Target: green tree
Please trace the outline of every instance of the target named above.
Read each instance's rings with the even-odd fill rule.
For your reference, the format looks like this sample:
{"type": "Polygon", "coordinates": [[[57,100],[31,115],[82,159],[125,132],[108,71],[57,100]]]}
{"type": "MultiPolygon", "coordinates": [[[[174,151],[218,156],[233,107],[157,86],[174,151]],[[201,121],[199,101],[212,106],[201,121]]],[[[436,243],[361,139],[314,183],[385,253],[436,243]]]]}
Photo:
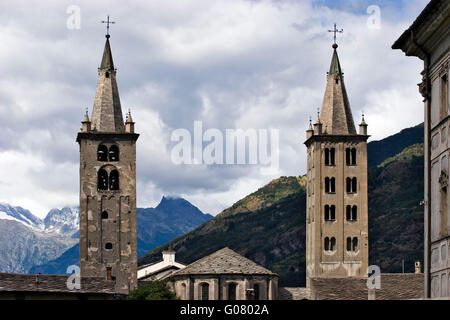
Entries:
{"type": "Polygon", "coordinates": [[[136,289],[130,292],[127,298],[129,300],[176,300],[177,298],[175,294],[171,291],[166,281],[162,280],[153,280],[141,285],[136,289]]]}

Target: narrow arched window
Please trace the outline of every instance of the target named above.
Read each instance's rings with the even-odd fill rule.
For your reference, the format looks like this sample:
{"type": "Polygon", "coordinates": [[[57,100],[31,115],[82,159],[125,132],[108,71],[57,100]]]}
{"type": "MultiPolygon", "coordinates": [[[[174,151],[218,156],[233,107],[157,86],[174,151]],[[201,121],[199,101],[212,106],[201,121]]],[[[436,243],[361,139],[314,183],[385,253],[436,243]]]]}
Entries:
{"type": "Polygon", "coordinates": [[[107,156],[108,158],[107,152],[108,154],[108,150],[106,146],[101,144],[101,145],[98,146],[97,155],[97,160],[100,161],[106,161],[108,160],[107,156]]]}
{"type": "Polygon", "coordinates": [[[335,213],[336,209],[335,205],[332,205],[330,208],[330,220],[333,221],[336,219],[335,216],[336,218],[335,213]]]}
{"type": "Polygon", "coordinates": [[[325,221],[329,221],[330,219],[330,207],[329,205],[325,205],[324,210],[324,215],[325,221]]]}
{"type": "Polygon", "coordinates": [[[326,193],[330,193],[331,192],[330,183],[330,178],[326,177],[325,180],[325,191],[326,193]]]}
{"type": "Polygon", "coordinates": [[[100,169],[98,172],[98,190],[107,190],[108,188],[108,176],[107,172],[103,169],[100,169]]]}
{"type": "Polygon", "coordinates": [[[352,219],[353,221],[357,221],[358,217],[357,216],[357,207],[355,204],[352,208],[352,219]]]}
{"type": "Polygon", "coordinates": [[[346,191],[347,193],[351,193],[352,187],[352,183],[351,178],[347,177],[346,180],[346,191]]]}
{"type": "Polygon", "coordinates": [[[354,237],[352,241],[352,251],[357,251],[358,249],[358,238],[356,237],[354,237]]]}
{"type": "Polygon", "coordinates": [[[260,300],[260,286],[258,284],[254,284],[254,288],[253,286],[254,292],[254,300],[260,300]]]}
{"type": "Polygon", "coordinates": [[[324,247],[325,251],[329,251],[330,249],[330,240],[327,236],[324,240],[324,247]]]}
{"type": "Polygon", "coordinates": [[[103,220],[108,219],[108,215],[107,211],[103,211],[101,214],[101,219],[103,220]]]}
{"type": "Polygon", "coordinates": [[[228,286],[228,300],[236,300],[236,284],[234,283],[230,283],[228,286]]]}
{"type": "Polygon", "coordinates": [[[346,249],[347,251],[351,251],[352,249],[352,239],[349,237],[347,237],[346,242],[347,240],[347,244],[346,249]]]}
{"type": "Polygon", "coordinates": [[[327,147],[325,150],[325,164],[326,166],[330,165],[330,151],[327,147]]]}
{"type": "Polygon", "coordinates": [[[187,297],[187,288],[185,283],[182,283],[181,286],[181,300],[188,300],[187,297]]]}
{"type": "Polygon", "coordinates": [[[335,164],[335,148],[331,148],[330,151],[330,165],[334,166],[335,164]]]}
{"type": "Polygon", "coordinates": [[[336,188],[335,187],[335,178],[331,178],[330,181],[330,191],[331,193],[335,193],[336,188]]]}
{"type": "Polygon", "coordinates": [[[350,148],[346,148],[345,153],[346,151],[346,164],[348,167],[351,163],[351,153],[350,148]]]}
{"type": "Polygon", "coordinates": [[[109,149],[109,161],[119,161],[119,149],[116,145],[112,145],[109,149]]]}
{"type": "Polygon", "coordinates": [[[349,205],[347,205],[346,208],[346,219],[347,221],[351,221],[352,217],[352,207],[349,205]]]}
{"type": "Polygon", "coordinates": [[[109,177],[109,189],[112,190],[119,190],[119,175],[117,170],[112,170],[109,177]]]}
{"type": "Polygon", "coordinates": [[[209,284],[207,283],[202,283],[201,286],[201,300],[209,300],[209,284]]]}
{"type": "Polygon", "coordinates": [[[351,188],[351,192],[354,193],[358,192],[357,191],[357,178],[355,177],[353,178],[352,179],[351,188]]]}
{"type": "Polygon", "coordinates": [[[351,165],[356,165],[356,150],[357,149],[353,148],[351,150],[351,165]]]}
{"type": "Polygon", "coordinates": [[[335,251],[336,249],[336,240],[333,236],[330,241],[330,249],[331,251],[335,251]]]}

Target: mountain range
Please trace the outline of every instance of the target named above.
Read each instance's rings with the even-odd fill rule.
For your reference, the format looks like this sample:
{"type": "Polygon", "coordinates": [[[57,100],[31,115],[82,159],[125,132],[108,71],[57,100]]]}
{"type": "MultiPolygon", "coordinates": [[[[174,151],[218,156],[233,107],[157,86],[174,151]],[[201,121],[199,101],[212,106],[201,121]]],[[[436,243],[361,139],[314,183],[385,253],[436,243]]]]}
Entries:
{"type": "MultiPolygon", "coordinates": [[[[183,198],[169,197],[162,197],[162,199],[156,208],[137,208],[137,242],[138,258],[151,249],[167,242],[178,236],[187,232],[212,218],[211,214],[205,214],[196,207],[183,198]]],[[[36,265],[29,269],[29,273],[58,274],[65,274],[68,266],[73,265],[79,265],[79,247],[78,243],[64,252],[58,257],[39,265],[36,265]]]]}
{"type": "MultiPolygon", "coordinates": [[[[78,243],[79,239],[79,207],[56,209],[51,209],[44,219],[40,219],[27,210],[21,207],[15,207],[5,203],[0,203],[0,272],[23,273],[35,273],[58,274],[65,273],[68,266],[73,264],[78,265],[79,261],[78,243]]],[[[138,234],[138,257],[154,247],[162,244],[213,218],[208,214],[204,214],[197,208],[182,198],[164,197],[156,208],[137,208],[138,234]]]]}
{"type": "Polygon", "coordinates": [[[59,256],[66,250],[78,242],[77,237],[73,237],[78,229],[78,208],[74,208],[52,209],[43,220],[33,215],[30,211],[20,207],[15,207],[5,203],[0,203],[0,272],[6,272],[23,273],[28,272],[31,267],[35,265],[44,263],[59,256]]]}
{"type": "MultiPolygon", "coordinates": [[[[280,275],[280,286],[304,286],[306,278],[305,267],[305,256],[306,176],[280,177],[234,204],[209,221],[187,233],[161,246],[155,248],[139,259],[138,264],[142,265],[160,260],[162,250],[171,249],[177,251],[177,261],[188,264],[217,250],[227,247],[264,266],[280,275]]],[[[369,211],[369,263],[380,266],[382,272],[402,272],[402,265],[404,261],[405,272],[414,272],[414,262],[423,260],[423,208],[419,205],[423,197],[423,174],[424,170],[423,147],[423,123],[382,140],[368,143],[369,211]]]]}

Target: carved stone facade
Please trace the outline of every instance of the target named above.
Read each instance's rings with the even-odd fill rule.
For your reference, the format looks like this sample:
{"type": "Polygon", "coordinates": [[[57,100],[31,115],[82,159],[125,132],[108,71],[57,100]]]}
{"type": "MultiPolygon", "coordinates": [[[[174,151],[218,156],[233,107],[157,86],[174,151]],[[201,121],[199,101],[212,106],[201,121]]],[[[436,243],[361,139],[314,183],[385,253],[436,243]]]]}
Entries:
{"type": "Polygon", "coordinates": [[[307,288],[312,278],[318,278],[367,277],[368,257],[368,217],[367,172],[367,126],[363,119],[360,125],[360,131],[357,135],[355,128],[339,62],[335,44],[330,70],[327,76],[327,84],[320,115],[313,129],[311,124],[307,132],[307,185],[306,250],[307,288]]]}
{"type": "Polygon", "coordinates": [[[91,123],[87,114],[83,122],[82,131],[78,133],[77,140],[80,146],[80,261],[81,275],[85,277],[101,277],[115,281],[115,289],[117,293],[126,294],[131,290],[137,287],[137,250],[136,227],[136,142],[139,135],[134,133],[134,125],[129,114],[125,125],[122,121],[122,115],[116,81],[116,71],[113,65],[108,35],[103,57],[98,73],[99,78],[95,97],[91,123]]]}
{"type": "Polygon", "coordinates": [[[424,248],[425,298],[450,297],[450,192],[448,188],[448,179],[450,151],[450,96],[449,75],[450,53],[450,2],[445,0],[432,0],[412,24],[393,45],[392,49],[401,49],[408,56],[415,56],[424,61],[424,69],[422,75],[424,80],[419,86],[419,90],[424,98],[425,119],[424,126],[425,157],[424,226],[424,248]]]}

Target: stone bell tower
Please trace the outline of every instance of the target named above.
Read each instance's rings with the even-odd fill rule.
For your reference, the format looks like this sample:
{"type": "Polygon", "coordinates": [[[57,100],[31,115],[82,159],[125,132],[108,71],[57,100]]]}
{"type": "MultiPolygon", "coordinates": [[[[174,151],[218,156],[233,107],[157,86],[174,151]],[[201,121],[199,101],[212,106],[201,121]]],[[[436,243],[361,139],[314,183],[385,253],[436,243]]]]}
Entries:
{"type": "Polygon", "coordinates": [[[136,142],[139,135],[134,132],[134,123],[129,112],[124,125],[116,78],[116,71],[114,67],[109,40],[110,36],[107,34],[102,60],[98,72],[98,80],[91,121],[86,113],[77,140],[80,146],[80,261],[81,277],[102,277],[115,281],[117,293],[127,294],[131,290],[137,287],[137,249],[136,226],[136,142]]]}
{"type": "Polygon", "coordinates": [[[367,173],[367,127],[363,116],[358,135],[356,131],[344,83],[343,75],[337,52],[336,42],[333,46],[333,52],[331,64],[327,77],[327,83],[320,114],[314,126],[310,123],[305,144],[307,148],[307,228],[306,253],[307,275],[307,286],[309,286],[309,279],[315,277],[327,278],[348,277],[367,277],[368,257],[368,206],[367,173]]]}

